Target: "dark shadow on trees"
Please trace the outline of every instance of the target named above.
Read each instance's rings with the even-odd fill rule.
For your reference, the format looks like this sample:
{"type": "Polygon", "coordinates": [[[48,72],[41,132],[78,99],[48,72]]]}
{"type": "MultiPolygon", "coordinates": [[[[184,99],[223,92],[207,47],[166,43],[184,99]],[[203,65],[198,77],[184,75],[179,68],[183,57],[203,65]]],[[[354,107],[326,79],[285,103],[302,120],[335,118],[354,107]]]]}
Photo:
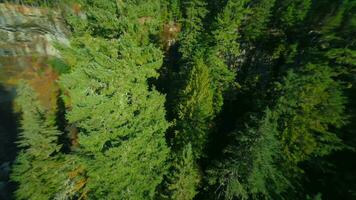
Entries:
{"type": "Polygon", "coordinates": [[[8,200],[12,199],[12,194],[16,187],[16,184],[11,182],[9,179],[10,171],[10,167],[16,157],[18,153],[18,149],[16,143],[17,138],[19,131],[19,114],[14,111],[13,102],[16,93],[14,88],[6,88],[0,84],[0,199],[4,200],[8,200]]]}
{"type": "Polygon", "coordinates": [[[60,91],[57,97],[57,103],[56,120],[56,124],[58,128],[58,130],[62,133],[59,137],[58,142],[60,144],[62,144],[62,151],[65,153],[69,153],[71,150],[71,143],[72,145],[71,139],[69,135],[68,123],[65,117],[66,113],[66,109],[65,104],[62,97],[62,93],[60,91]]]}

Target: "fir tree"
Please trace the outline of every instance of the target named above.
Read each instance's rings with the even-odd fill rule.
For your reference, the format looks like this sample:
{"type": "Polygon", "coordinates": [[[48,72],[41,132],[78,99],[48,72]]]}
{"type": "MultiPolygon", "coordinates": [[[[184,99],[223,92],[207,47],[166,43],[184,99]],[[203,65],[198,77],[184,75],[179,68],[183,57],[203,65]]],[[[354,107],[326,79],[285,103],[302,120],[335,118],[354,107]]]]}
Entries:
{"type": "Polygon", "coordinates": [[[207,48],[205,58],[211,74],[211,84],[214,91],[214,107],[215,113],[219,113],[223,105],[224,94],[234,86],[234,82],[238,68],[241,51],[239,42],[240,36],[239,30],[243,19],[248,10],[246,7],[247,1],[240,1],[230,0],[218,15],[212,26],[211,41],[212,45],[207,48]]]}
{"type": "Polygon", "coordinates": [[[209,135],[208,134],[211,127],[211,121],[214,115],[213,104],[213,91],[210,87],[210,82],[209,71],[202,57],[196,56],[190,65],[192,69],[188,77],[186,85],[179,95],[179,103],[177,106],[177,119],[176,131],[173,143],[176,149],[180,149],[189,143],[191,143],[194,157],[197,158],[201,157],[209,135]]]}
{"type": "Polygon", "coordinates": [[[162,181],[162,176],[166,169],[165,163],[168,152],[164,136],[168,124],[165,118],[164,102],[166,98],[148,85],[148,79],[157,77],[157,71],[162,63],[162,53],[150,43],[149,36],[157,33],[159,2],[154,0],[150,1],[127,2],[108,1],[89,1],[83,4],[91,9],[94,18],[88,18],[88,29],[93,31],[74,38],[70,49],[65,49],[63,52],[72,68],[72,72],[61,77],[61,85],[68,95],[69,99],[68,103],[71,108],[67,115],[68,122],[74,124],[79,128],[78,141],[80,146],[76,153],[80,162],[84,167],[85,173],[88,178],[85,187],[89,199],[99,199],[104,196],[108,199],[152,199],[156,186],[162,181]],[[107,4],[115,7],[108,9],[102,9],[107,4]],[[99,22],[94,25],[91,20],[99,22]],[[111,30],[122,30],[115,33],[111,30]],[[96,5],[99,9],[91,6],[92,4],[96,5]],[[118,19],[105,20],[113,17],[118,19]],[[108,35],[112,39],[106,39],[108,35]]]}
{"type": "Polygon", "coordinates": [[[219,58],[223,58],[224,62],[228,65],[229,69],[236,70],[236,62],[240,54],[240,47],[238,39],[240,39],[240,34],[239,30],[242,22],[249,10],[246,7],[249,0],[245,0],[241,1],[237,0],[229,0],[224,8],[220,14],[218,15],[214,25],[213,26],[213,31],[212,31],[214,46],[217,49],[219,58]]]}
{"type": "Polygon", "coordinates": [[[251,6],[250,11],[247,15],[246,19],[243,24],[244,24],[243,30],[244,38],[245,38],[249,41],[255,41],[264,37],[268,28],[269,23],[273,13],[273,8],[275,4],[276,0],[261,0],[257,1],[254,1],[251,6]]]}
{"type": "Polygon", "coordinates": [[[324,156],[335,150],[341,149],[343,145],[341,141],[337,135],[331,131],[331,127],[340,127],[345,123],[344,110],[345,99],[342,94],[341,87],[333,78],[335,74],[329,67],[320,65],[308,64],[298,72],[294,72],[290,71],[284,80],[281,90],[281,97],[277,100],[276,111],[279,116],[279,128],[281,132],[280,136],[283,149],[283,153],[288,162],[296,164],[300,162],[308,159],[312,156],[324,156]]]}
{"type": "Polygon", "coordinates": [[[277,118],[268,108],[260,122],[256,118],[252,119],[252,123],[246,127],[244,131],[237,131],[234,135],[234,140],[225,151],[225,157],[222,161],[218,162],[216,166],[208,171],[209,177],[209,184],[216,186],[218,198],[222,196],[225,199],[232,199],[236,198],[243,199],[273,199],[280,198],[281,193],[288,187],[288,180],[284,176],[279,169],[278,162],[281,156],[280,145],[278,139],[277,118]]]}
{"type": "Polygon", "coordinates": [[[164,182],[165,189],[161,191],[160,190],[159,199],[187,200],[190,200],[194,198],[198,191],[197,188],[201,179],[201,176],[199,172],[199,169],[196,163],[196,160],[193,155],[192,147],[191,147],[190,143],[183,147],[181,151],[177,152],[177,154],[173,153],[172,158],[170,171],[166,178],[164,182]]]}
{"type": "Polygon", "coordinates": [[[66,178],[66,174],[62,172],[64,170],[62,157],[59,152],[61,147],[62,146],[57,144],[59,135],[61,134],[56,128],[53,121],[49,119],[47,114],[42,106],[39,102],[36,94],[29,85],[24,82],[21,82],[18,87],[18,96],[16,102],[21,109],[22,114],[21,127],[22,130],[19,138],[18,145],[21,150],[13,166],[12,170],[11,179],[19,184],[19,186],[15,193],[16,199],[36,199],[40,200],[49,199],[53,199],[58,191],[60,191],[63,183],[66,178]]]}
{"type": "Polygon", "coordinates": [[[186,60],[187,59],[191,58],[191,56],[195,54],[194,52],[199,49],[201,38],[201,34],[203,34],[203,25],[204,19],[208,11],[206,7],[206,3],[202,0],[186,0],[182,2],[182,7],[185,9],[182,11],[183,15],[183,28],[182,26],[183,31],[180,35],[180,39],[179,43],[180,47],[179,50],[182,55],[182,59],[186,60]]]}
{"type": "Polygon", "coordinates": [[[310,9],[312,2],[311,0],[278,0],[276,4],[276,13],[275,17],[277,17],[275,21],[279,23],[279,27],[283,29],[292,27],[303,21],[306,17],[310,9]]]}

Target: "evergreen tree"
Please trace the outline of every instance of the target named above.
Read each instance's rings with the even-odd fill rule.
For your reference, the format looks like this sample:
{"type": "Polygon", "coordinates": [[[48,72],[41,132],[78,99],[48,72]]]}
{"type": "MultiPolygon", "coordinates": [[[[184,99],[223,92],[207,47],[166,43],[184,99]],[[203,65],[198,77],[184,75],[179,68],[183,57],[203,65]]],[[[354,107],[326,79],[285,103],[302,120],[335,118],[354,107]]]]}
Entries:
{"type": "Polygon", "coordinates": [[[22,113],[21,130],[18,143],[20,151],[12,170],[11,179],[19,185],[14,195],[18,199],[160,199],[164,200],[217,199],[311,199],[331,198],[355,199],[356,187],[354,180],[356,138],[354,133],[356,121],[355,108],[356,61],[355,18],[356,0],[163,0],[102,0],[52,1],[24,0],[19,3],[36,6],[64,6],[61,10],[71,31],[71,46],[59,47],[65,62],[70,69],[61,75],[59,82],[61,87],[65,106],[56,114],[65,116],[58,131],[53,113],[49,113],[38,101],[36,93],[25,83],[19,84],[17,101],[22,113]],[[76,147],[65,149],[61,135],[69,129],[76,147]],[[156,84],[159,91],[167,93],[167,103],[164,96],[155,89],[156,84]],[[160,70],[164,59],[167,69],[160,70]],[[159,50],[163,45],[166,55],[159,50]]]}
{"type": "MultiPolygon", "coordinates": [[[[162,176],[166,169],[165,163],[168,152],[164,136],[168,124],[165,119],[164,103],[165,98],[147,83],[148,79],[158,77],[157,71],[162,63],[162,53],[150,41],[151,34],[156,34],[159,23],[157,18],[160,7],[159,1],[148,1],[120,2],[108,0],[104,1],[85,1],[84,7],[90,8],[92,17],[88,18],[87,28],[89,32],[84,35],[80,34],[74,38],[70,49],[65,49],[63,52],[72,68],[72,72],[61,77],[61,84],[70,99],[66,102],[71,109],[67,115],[68,122],[75,125],[79,128],[78,138],[79,148],[76,152],[80,163],[84,166],[85,173],[88,178],[85,187],[88,199],[99,199],[104,197],[108,199],[152,199],[156,186],[162,181],[162,176]],[[105,21],[106,18],[116,18],[109,21],[105,21]],[[110,8],[105,10],[107,4],[110,8]]],[[[76,21],[72,21],[74,27],[76,21]]]]}
{"type": "Polygon", "coordinates": [[[209,136],[209,129],[214,114],[213,105],[213,91],[211,88],[210,72],[205,63],[203,51],[200,49],[203,31],[203,21],[207,13],[206,2],[199,0],[192,0],[190,1],[182,1],[183,24],[179,42],[179,49],[182,61],[179,72],[176,76],[176,82],[180,82],[181,88],[176,89],[174,105],[173,111],[176,124],[172,129],[173,134],[169,139],[172,146],[172,152],[171,156],[172,164],[163,184],[162,192],[167,199],[193,199],[197,192],[198,185],[200,181],[199,168],[196,161],[203,156],[205,147],[209,136]]]}
{"type": "Polygon", "coordinates": [[[187,200],[193,199],[197,193],[198,186],[201,179],[198,166],[196,164],[191,145],[190,143],[184,146],[180,152],[177,152],[178,155],[174,154],[172,156],[171,166],[170,171],[163,184],[167,187],[159,194],[159,199],[187,200]]]}
{"type": "Polygon", "coordinates": [[[183,16],[183,24],[182,31],[180,35],[179,46],[180,44],[179,51],[182,55],[182,59],[187,60],[193,55],[194,55],[196,50],[198,50],[201,45],[200,41],[202,40],[201,34],[203,34],[204,27],[203,25],[204,19],[208,11],[206,8],[206,3],[202,0],[184,0],[182,2],[183,12],[182,10],[183,16]]]}
{"type": "Polygon", "coordinates": [[[343,145],[337,134],[333,133],[331,127],[341,127],[345,122],[344,109],[345,99],[342,94],[341,87],[333,78],[335,74],[329,67],[320,65],[308,64],[298,72],[289,72],[281,86],[281,95],[277,102],[276,108],[279,118],[279,128],[281,132],[280,136],[283,149],[283,154],[288,162],[294,163],[293,165],[308,159],[312,156],[324,156],[335,150],[341,149],[343,145]]]}
{"type": "Polygon", "coordinates": [[[218,14],[217,18],[212,26],[212,30],[211,37],[212,42],[211,46],[207,47],[206,53],[206,62],[209,68],[211,76],[211,82],[214,92],[214,107],[215,113],[219,113],[223,105],[224,94],[230,89],[233,88],[235,78],[238,67],[241,54],[239,42],[240,36],[239,29],[243,19],[248,10],[246,7],[247,1],[241,1],[229,0],[223,10],[218,14]]]}
{"type": "Polygon", "coordinates": [[[215,167],[208,170],[209,177],[209,184],[214,185],[219,194],[216,198],[222,197],[225,199],[273,199],[280,198],[281,193],[287,188],[289,183],[279,169],[278,162],[281,156],[278,138],[277,119],[275,115],[271,111],[267,109],[263,118],[260,122],[255,118],[250,125],[246,126],[246,130],[242,131],[237,131],[234,135],[234,140],[225,151],[225,159],[222,159],[215,167]]]}
{"type": "Polygon", "coordinates": [[[273,8],[275,4],[276,0],[258,0],[260,1],[255,1],[250,4],[252,4],[250,10],[250,11],[247,15],[245,22],[244,20],[244,25],[243,30],[244,38],[249,41],[255,41],[262,38],[263,37],[267,34],[266,32],[268,28],[269,23],[273,13],[273,8]]]}
{"type": "Polygon", "coordinates": [[[35,93],[30,86],[23,82],[21,82],[18,87],[18,96],[16,102],[21,109],[22,114],[21,127],[22,130],[19,138],[18,145],[21,150],[13,166],[12,170],[11,179],[19,184],[19,186],[15,193],[16,199],[37,199],[35,200],[53,199],[55,195],[61,188],[63,183],[66,178],[66,174],[62,172],[64,170],[62,157],[59,152],[61,147],[62,146],[57,144],[59,135],[61,134],[56,128],[53,121],[47,115],[44,109],[40,104],[35,93]]]}
{"type": "Polygon", "coordinates": [[[203,155],[203,150],[207,141],[209,130],[211,127],[211,121],[214,115],[213,104],[213,92],[210,86],[209,70],[205,64],[203,58],[196,56],[191,64],[192,68],[188,77],[186,85],[179,95],[179,103],[177,106],[177,119],[176,132],[173,141],[175,149],[180,149],[189,143],[192,145],[193,154],[197,159],[203,155]]]}
{"type": "Polygon", "coordinates": [[[218,52],[218,57],[223,59],[230,69],[232,68],[236,68],[236,61],[240,55],[240,47],[238,39],[240,39],[240,35],[239,30],[242,22],[249,10],[245,7],[250,0],[245,0],[241,1],[237,0],[229,0],[226,5],[222,11],[218,16],[213,26],[214,30],[213,29],[212,33],[214,40],[215,47],[218,52]]]}
{"type": "Polygon", "coordinates": [[[166,19],[170,22],[175,21],[177,21],[181,20],[182,16],[181,9],[181,0],[166,0],[168,1],[163,1],[161,2],[163,9],[163,14],[166,19]]]}
{"type": "Polygon", "coordinates": [[[276,5],[276,21],[281,24],[279,24],[279,27],[283,29],[288,28],[297,24],[303,21],[307,15],[310,9],[312,1],[310,0],[279,0],[276,5]]]}

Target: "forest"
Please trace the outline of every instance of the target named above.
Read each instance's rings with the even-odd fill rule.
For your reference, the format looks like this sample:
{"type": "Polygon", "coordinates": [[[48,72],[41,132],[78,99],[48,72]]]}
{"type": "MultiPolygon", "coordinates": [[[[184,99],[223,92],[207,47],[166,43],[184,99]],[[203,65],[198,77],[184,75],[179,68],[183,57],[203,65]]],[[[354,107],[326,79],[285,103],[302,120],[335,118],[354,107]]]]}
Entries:
{"type": "Polygon", "coordinates": [[[18,153],[11,167],[10,179],[13,184],[13,199],[24,200],[147,200],[329,200],[356,200],[356,0],[63,0],[59,1],[21,0],[21,4],[49,9],[60,9],[70,32],[70,45],[54,44],[60,54],[60,62],[51,66],[58,74],[55,108],[48,109],[40,99],[41,95],[26,79],[18,82],[14,107],[19,114],[19,133],[16,139],[18,153]]]}

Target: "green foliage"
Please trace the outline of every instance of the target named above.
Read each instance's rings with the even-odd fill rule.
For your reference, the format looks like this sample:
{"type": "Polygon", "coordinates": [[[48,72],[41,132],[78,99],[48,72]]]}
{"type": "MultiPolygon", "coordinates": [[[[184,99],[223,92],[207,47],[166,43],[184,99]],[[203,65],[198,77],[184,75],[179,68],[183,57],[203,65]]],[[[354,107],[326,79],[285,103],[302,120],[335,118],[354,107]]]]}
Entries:
{"type": "Polygon", "coordinates": [[[21,151],[13,165],[11,179],[20,185],[14,195],[19,199],[174,199],[178,200],[205,199],[319,199],[322,197],[347,199],[355,196],[355,185],[349,177],[354,177],[354,162],[349,162],[355,155],[354,121],[356,57],[355,39],[356,21],[355,15],[356,2],[352,0],[212,0],[83,0],[59,2],[28,0],[23,3],[36,5],[63,6],[63,14],[72,33],[70,46],[59,46],[63,60],[54,59],[49,62],[60,76],[59,83],[65,106],[57,112],[58,118],[64,118],[58,131],[54,119],[39,103],[35,92],[26,84],[20,84],[17,102],[22,111],[21,130],[18,143],[21,151]],[[170,45],[162,45],[159,41],[166,41],[170,45]],[[168,102],[160,92],[166,92],[168,102]],[[165,46],[163,54],[159,46],[165,46]],[[64,141],[67,136],[71,141],[64,141]]]}
{"type": "Polygon", "coordinates": [[[335,150],[341,149],[343,145],[341,141],[335,133],[331,132],[330,127],[341,127],[345,122],[344,109],[345,99],[342,94],[339,83],[332,79],[335,75],[329,67],[320,65],[309,64],[297,72],[290,71],[284,80],[283,85],[281,85],[281,96],[277,102],[276,111],[279,116],[279,127],[281,131],[281,140],[283,147],[283,152],[288,162],[297,163],[305,160],[313,156],[324,156],[335,150]]]}
{"type": "Polygon", "coordinates": [[[69,123],[74,124],[79,128],[78,139],[80,147],[77,152],[80,161],[85,169],[88,180],[85,186],[88,198],[101,199],[104,194],[106,199],[152,199],[156,187],[161,181],[166,168],[165,163],[168,153],[164,135],[168,125],[165,116],[164,104],[165,98],[154,89],[149,87],[147,80],[158,76],[157,71],[162,64],[162,53],[150,43],[149,37],[157,27],[157,12],[159,8],[158,1],[120,2],[115,6],[114,1],[91,1],[86,5],[90,10],[89,25],[94,31],[84,36],[73,38],[72,48],[64,50],[64,55],[71,55],[68,59],[73,71],[61,77],[61,85],[70,98],[70,105],[71,109],[67,116],[69,123]],[[110,37],[120,37],[113,39],[104,39],[110,37]]]}
{"type": "Polygon", "coordinates": [[[213,25],[212,37],[212,46],[206,50],[206,62],[210,70],[211,84],[214,91],[214,107],[215,113],[219,113],[223,105],[224,94],[233,87],[240,56],[240,46],[238,40],[240,38],[239,29],[245,14],[248,12],[246,5],[248,1],[238,1],[230,0],[219,14],[216,19],[213,25]]]}
{"type": "Polygon", "coordinates": [[[279,146],[277,123],[276,117],[268,108],[263,118],[262,118],[259,123],[257,119],[252,119],[253,123],[246,127],[246,131],[237,131],[234,136],[234,141],[226,150],[227,159],[217,164],[216,168],[208,171],[211,177],[209,181],[211,185],[215,185],[220,192],[219,195],[223,195],[225,199],[232,199],[236,198],[243,199],[274,199],[280,195],[288,185],[288,182],[279,169],[278,162],[280,158],[281,154],[279,146]]]}
{"type": "Polygon", "coordinates": [[[354,1],[350,1],[346,0],[348,1],[343,1],[341,5],[334,11],[333,15],[325,17],[324,22],[320,29],[321,29],[321,37],[319,42],[323,52],[333,67],[337,67],[337,72],[345,74],[351,74],[355,73],[356,58],[355,43],[356,40],[351,36],[355,34],[356,24],[356,18],[354,13],[353,15],[353,10],[356,9],[356,4],[354,1]]]}
{"type": "Polygon", "coordinates": [[[69,72],[69,68],[66,63],[62,62],[64,61],[58,58],[52,58],[49,62],[50,66],[59,74],[61,74],[69,72]]]}
{"type": "Polygon", "coordinates": [[[199,49],[200,44],[199,42],[201,38],[201,34],[203,34],[203,20],[208,12],[206,8],[206,3],[202,0],[186,0],[181,2],[184,8],[183,13],[183,31],[181,32],[179,44],[181,45],[179,50],[182,55],[182,59],[187,59],[194,55],[195,50],[199,49]]]}
{"type": "Polygon", "coordinates": [[[176,154],[172,155],[172,159],[173,159],[171,168],[167,178],[164,183],[165,183],[167,187],[167,191],[162,194],[160,194],[162,199],[185,200],[189,200],[193,199],[197,192],[197,188],[200,180],[201,179],[198,168],[196,164],[191,145],[190,143],[183,147],[181,151],[176,154]]]}
{"type": "Polygon", "coordinates": [[[214,41],[221,57],[223,57],[226,63],[231,67],[232,63],[236,62],[236,58],[240,55],[240,52],[238,40],[240,36],[238,32],[242,21],[248,10],[245,7],[249,0],[239,1],[233,0],[229,0],[227,4],[222,12],[218,16],[216,20],[215,30],[213,32],[214,41]]]}
{"type": "Polygon", "coordinates": [[[205,55],[209,55],[205,58],[206,60],[206,64],[209,68],[210,77],[211,83],[211,87],[213,91],[213,103],[214,113],[218,114],[221,110],[222,106],[223,108],[224,95],[233,85],[235,77],[235,75],[234,71],[229,69],[227,65],[225,64],[225,60],[218,57],[219,53],[216,48],[214,49],[209,49],[205,55]]]}
{"type": "Polygon", "coordinates": [[[318,194],[312,197],[311,198],[308,194],[307,199],[308,200],[322,200],[322,196],[319,192],[318,194]]]}
{"type": "Polygon", "coordinates": [[[163,1],[161,2],[164,12],[163,14],[167,21],[178,21],[182,18],[181,7],[181,0],[166,0],[168,1],[163,1]]]}
{"type": "Polygon", "coordinates": [[[278,18],[279,16],[281,25],[280,26],[282,29],[293,26],[303,21],[307,15],[309,10],[311,6],[312,1],[310,0],[279,0],[276,7],[277,9],[277,16],[278,18]]]}
{"type": "Polygon", "coordinates": [[[193,151],[193,155],[196,157],[201,157],[203,153],[203,150],[207,141],[209,131],[214,114],[213,101],[213,91],[210,86],[211,82],[208,69],[204,62],[203,58],[196,56],[190,64],[192,69],[189,74],[186,85],[179,95],[179,103],[177,106],[177,120],[176,131],[173,143],[180,149],[189,143],[191,143],[193,151]]]}
{"type": "Polygon", "coordinates": [[[260,1],[255,1],[252,5],[244,23],[243,34],[244,32],[244,37],[252,41],[259,39],[265,35],[268,28],[268,24],[272,15],[273,8],[276,1],[277,0],[258,0],[260,1]]]}
{"type": "Polygon", "coordinates": [[[16,103],[20,106],[22,114],[21,127],[22,130],[19,137],[18,146],[21,150],[13,166],[12,170],[11,179],[19,184],[19,186],[15,193],[16,199],[36,199],[41,200],[54,198],[55,194],[59,191],[62,185],[62,181],[65,180],[66,176],[63,172],[63,161],[58,154],[61,146],[57,144],[58,137],[61,133],[56,128],[53,121],[48,118],[44,109],[38,101],[36,93],[25,82],[21,82],[18,88],[18,95],[16,103]]]}

